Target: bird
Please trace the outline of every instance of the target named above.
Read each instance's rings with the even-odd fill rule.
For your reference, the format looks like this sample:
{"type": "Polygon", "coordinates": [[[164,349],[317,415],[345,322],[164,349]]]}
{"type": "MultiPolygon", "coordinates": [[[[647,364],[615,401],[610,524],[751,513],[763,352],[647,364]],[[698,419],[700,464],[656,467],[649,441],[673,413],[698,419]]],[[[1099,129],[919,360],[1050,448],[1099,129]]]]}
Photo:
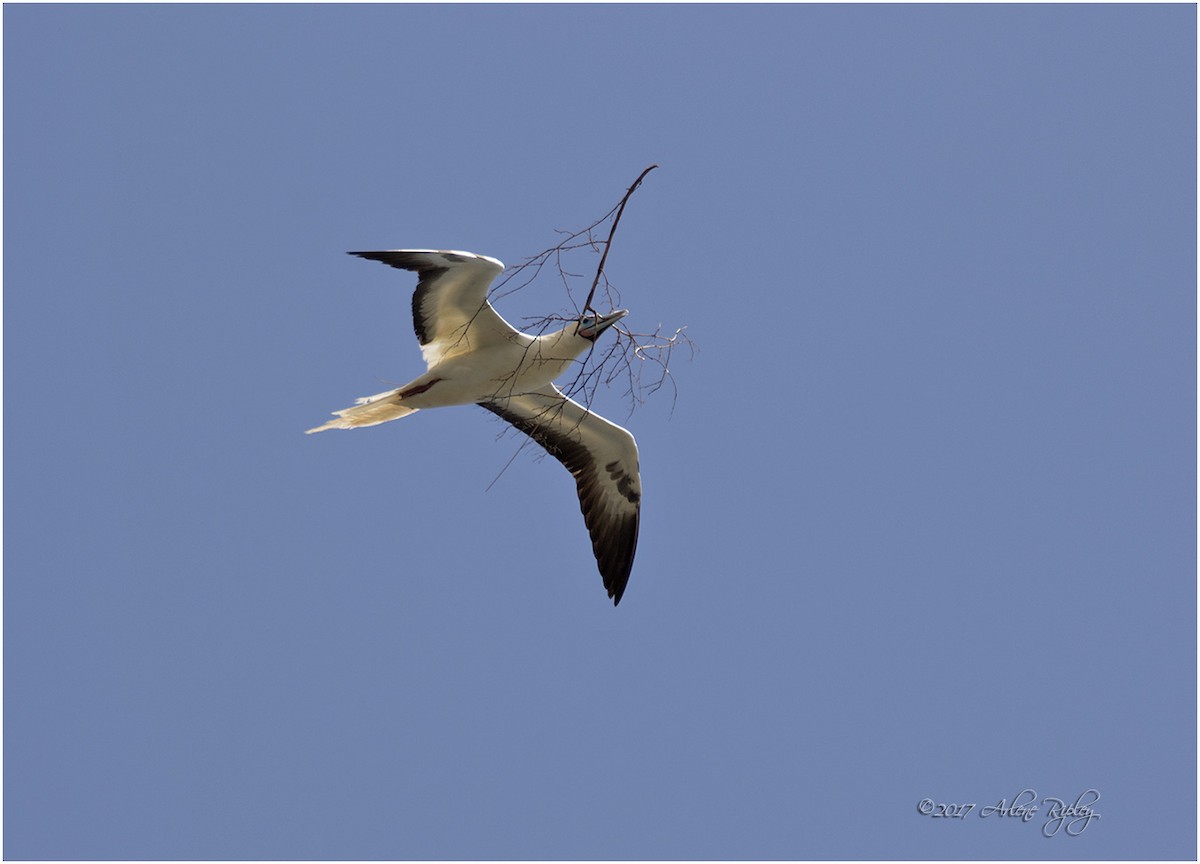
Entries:
{"type": "Polygon", "coordinates": [[[511,424],[563,464],[576,480],[579,502],[603,584],[614,606],[620,603],[630,577],[638,540],[641,494],[638,447],[632,433],[565,395],[553,382],[590,350],[601,334],[628,314],[624,309],[601,315],[589,309],[561,329],[535,336],[515,329],[488,302],[488,288],[505,265],[495,258],[464,251],[409,249],[349,252],[355,256],[418,274],[418,282],[411,301],[414,328],[427,371],[403,386],[357,400],[354,406],[334,412],[334,419],[306,431],[310,434],[333,429],[353,429],[386,423],[428,408],[477,404],[511,424]]]}

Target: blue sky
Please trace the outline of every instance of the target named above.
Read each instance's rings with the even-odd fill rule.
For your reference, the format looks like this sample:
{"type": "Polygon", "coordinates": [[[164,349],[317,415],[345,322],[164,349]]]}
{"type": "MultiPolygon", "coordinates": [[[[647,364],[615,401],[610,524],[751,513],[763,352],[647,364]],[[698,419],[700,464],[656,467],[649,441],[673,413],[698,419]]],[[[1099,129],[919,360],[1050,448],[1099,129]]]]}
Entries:
{"type": "MultiPolygon", "coordinates": [[[[4,13],[4,855],[8,858],[1191,858],[1195,857],[1196,14],[1193,6],[360,7],[5,6],[4,13]],[[700,350],[673,363],[679,401],[661,395],[628,416],[619,389],[599,394],[595,408],[630,427],[640,445],[645,500],[637,562],[620,608],[606,601],[567,472],[527,451],[487,490],[518,445],[489,413],[470,407],[430,411],[372,430],[302,435],[335,410],[423,371],[408,312],[413,277],[344,255],[351,248],[461,247],[516,263],[604,213],[649,163],[660,163],[626,210],[608,266],[636,330],[685,325],[700,350]],[[981,811],[1025,790],[1068,800],[1095,788],[1101,817],[1075,838],[981,811]],[[920,815],[921,800],[977,805],[961,822],[920,815]]],[[[562,309],[562,287],[544,279],[498,304],[511,321],[562,309]]]]}

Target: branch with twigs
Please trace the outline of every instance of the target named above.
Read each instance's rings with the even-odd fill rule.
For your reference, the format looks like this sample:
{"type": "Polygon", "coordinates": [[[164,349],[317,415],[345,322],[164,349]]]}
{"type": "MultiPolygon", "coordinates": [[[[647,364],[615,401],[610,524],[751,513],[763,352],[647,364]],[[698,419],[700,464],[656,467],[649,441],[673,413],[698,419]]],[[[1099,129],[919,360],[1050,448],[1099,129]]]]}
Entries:
{"type": "MultiPolygon", "coordinates": [[[[574,315],[554,315],[525,319],[528,329],[539,334],[597,312],[593,305],[597,290],[602,287],[604,296],[614,309],[620,302],[620,295],[608,278],[605,268],[619,222],[629,200],[655,165],[645,168],[615,206],[588,226],[575,231],[557,230],[563,237],[559,243],[532,256],[510,269],[492,290],[492,299],[497,300],[522,289],[538,278],[551,263],[574,311],[574,315]],[[575,253],[599,254],[600,258],[586,298],[581,305],[576,301],[574,280],[584,278],[568,266],[575,253]],[[608,227],[607,239],[598,239],[606,223],[608,227]]],[[[652,332],[634,332],[621,322],[611,328],[618,337],[603,348],[595,348],[581,358],[579,371],[564,392],[586,406],[590,405],[598,388],[623,380],[630,413],[669,383],[672,394],[672,412],[678,396],[678,390],[670,370],[670,364],[675,350],[684,348],[694,356],[694,345],[687,334],[685,325],[667,333],[661,324],[652,332]]]]}
{"type": "MultiPolygon", "coordinates": [[[[541,335],[551,329],[582,320],[585,315],[599,314],[592,304],[599,286],[612,309],[620,305],[620,294],[606,276],[605,268],[618,223],[630,198],[656,164],[645,168],[617,204],[594,222],[576,231],[556,230],[562,237],[559,243],[532,256],[507,271],[489,294],[493,302],[521,290],[539,278],[550,264],[563,287],[574,312],[526,319],[526,331],[541,335]],[[576,301],[574,280],[585,278],[567,265],[576,255],[589,253],[600,257],[590,288],[582,306],[576,301]],[[606,240],[597,236],[611,219],[606,240]]],[[[629,405],[628,415],[668,383],[672,391],[671,413],[678,398],[678,390],[671,372],[671,360],[677,349],[687,349],[690,359],[695,349],[683,325],[666,334],[661,323],[651,332],[634,332],[620,322],[609,328],[617,335],[615,341],[603,340],[604,348],[593,347],[579,362],[579,369],[572,381],[560,389],[589,409],[599,387],[623,381],[629,405]]],[[[487,488],[491,488],[530,441],[526,438],[487,488]]]]}

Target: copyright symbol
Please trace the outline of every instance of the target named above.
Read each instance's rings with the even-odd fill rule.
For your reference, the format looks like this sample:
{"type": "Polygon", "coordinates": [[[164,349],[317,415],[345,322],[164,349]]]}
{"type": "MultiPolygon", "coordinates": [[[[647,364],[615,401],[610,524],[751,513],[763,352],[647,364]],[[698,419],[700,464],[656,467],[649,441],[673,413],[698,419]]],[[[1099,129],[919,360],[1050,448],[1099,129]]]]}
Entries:
{"type": "Polygon", "coordinates": [[[934,803],[929,799],[922,799],[918,804],[917,807],[918,812],[923,815],[928,815],[932,813],[934,808],[934,803]]]}

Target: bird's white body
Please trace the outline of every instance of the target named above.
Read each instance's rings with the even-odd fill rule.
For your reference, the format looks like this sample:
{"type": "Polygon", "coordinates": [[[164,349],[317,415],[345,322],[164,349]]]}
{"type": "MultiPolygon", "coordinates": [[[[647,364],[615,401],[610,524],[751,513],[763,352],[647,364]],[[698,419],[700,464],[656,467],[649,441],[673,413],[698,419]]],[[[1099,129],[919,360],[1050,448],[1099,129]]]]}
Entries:
{"type": "Polygon", "coordinates": [[[538,390],[552,383],[593,346],[589,340],[574,335],[575,324],[562,330],[536,337],[514,331],[514,338],[465,353],[442,358],[425,373],[402,387],[366,398],[372,401],[394,394],[408,393],[402,403],[413,410],[476,403],[538,390]]]}
{"type": "Polygon", "coordinates": [[[618,603],[628,579],[637,542],[641,492],[637,446],[629,432],[564,396],[552,383],[589,350],[602,332],[626,314],[623,310],[607,316],[586,316],[554,332],[534,336],[515,330],[487,303],[487,288],[504,265],[495,259],[464,252],[432,250],[393,250],[350,253],[421,274],[413,300],[414,326],[428,370],[404,386],[358,400],[355,406],[335,412],[336,418],[308,432],[374,426],[424,409],[477,403],[513,424],[558,458],[576,478],[581,505],[609,596],[618,603]]]}

